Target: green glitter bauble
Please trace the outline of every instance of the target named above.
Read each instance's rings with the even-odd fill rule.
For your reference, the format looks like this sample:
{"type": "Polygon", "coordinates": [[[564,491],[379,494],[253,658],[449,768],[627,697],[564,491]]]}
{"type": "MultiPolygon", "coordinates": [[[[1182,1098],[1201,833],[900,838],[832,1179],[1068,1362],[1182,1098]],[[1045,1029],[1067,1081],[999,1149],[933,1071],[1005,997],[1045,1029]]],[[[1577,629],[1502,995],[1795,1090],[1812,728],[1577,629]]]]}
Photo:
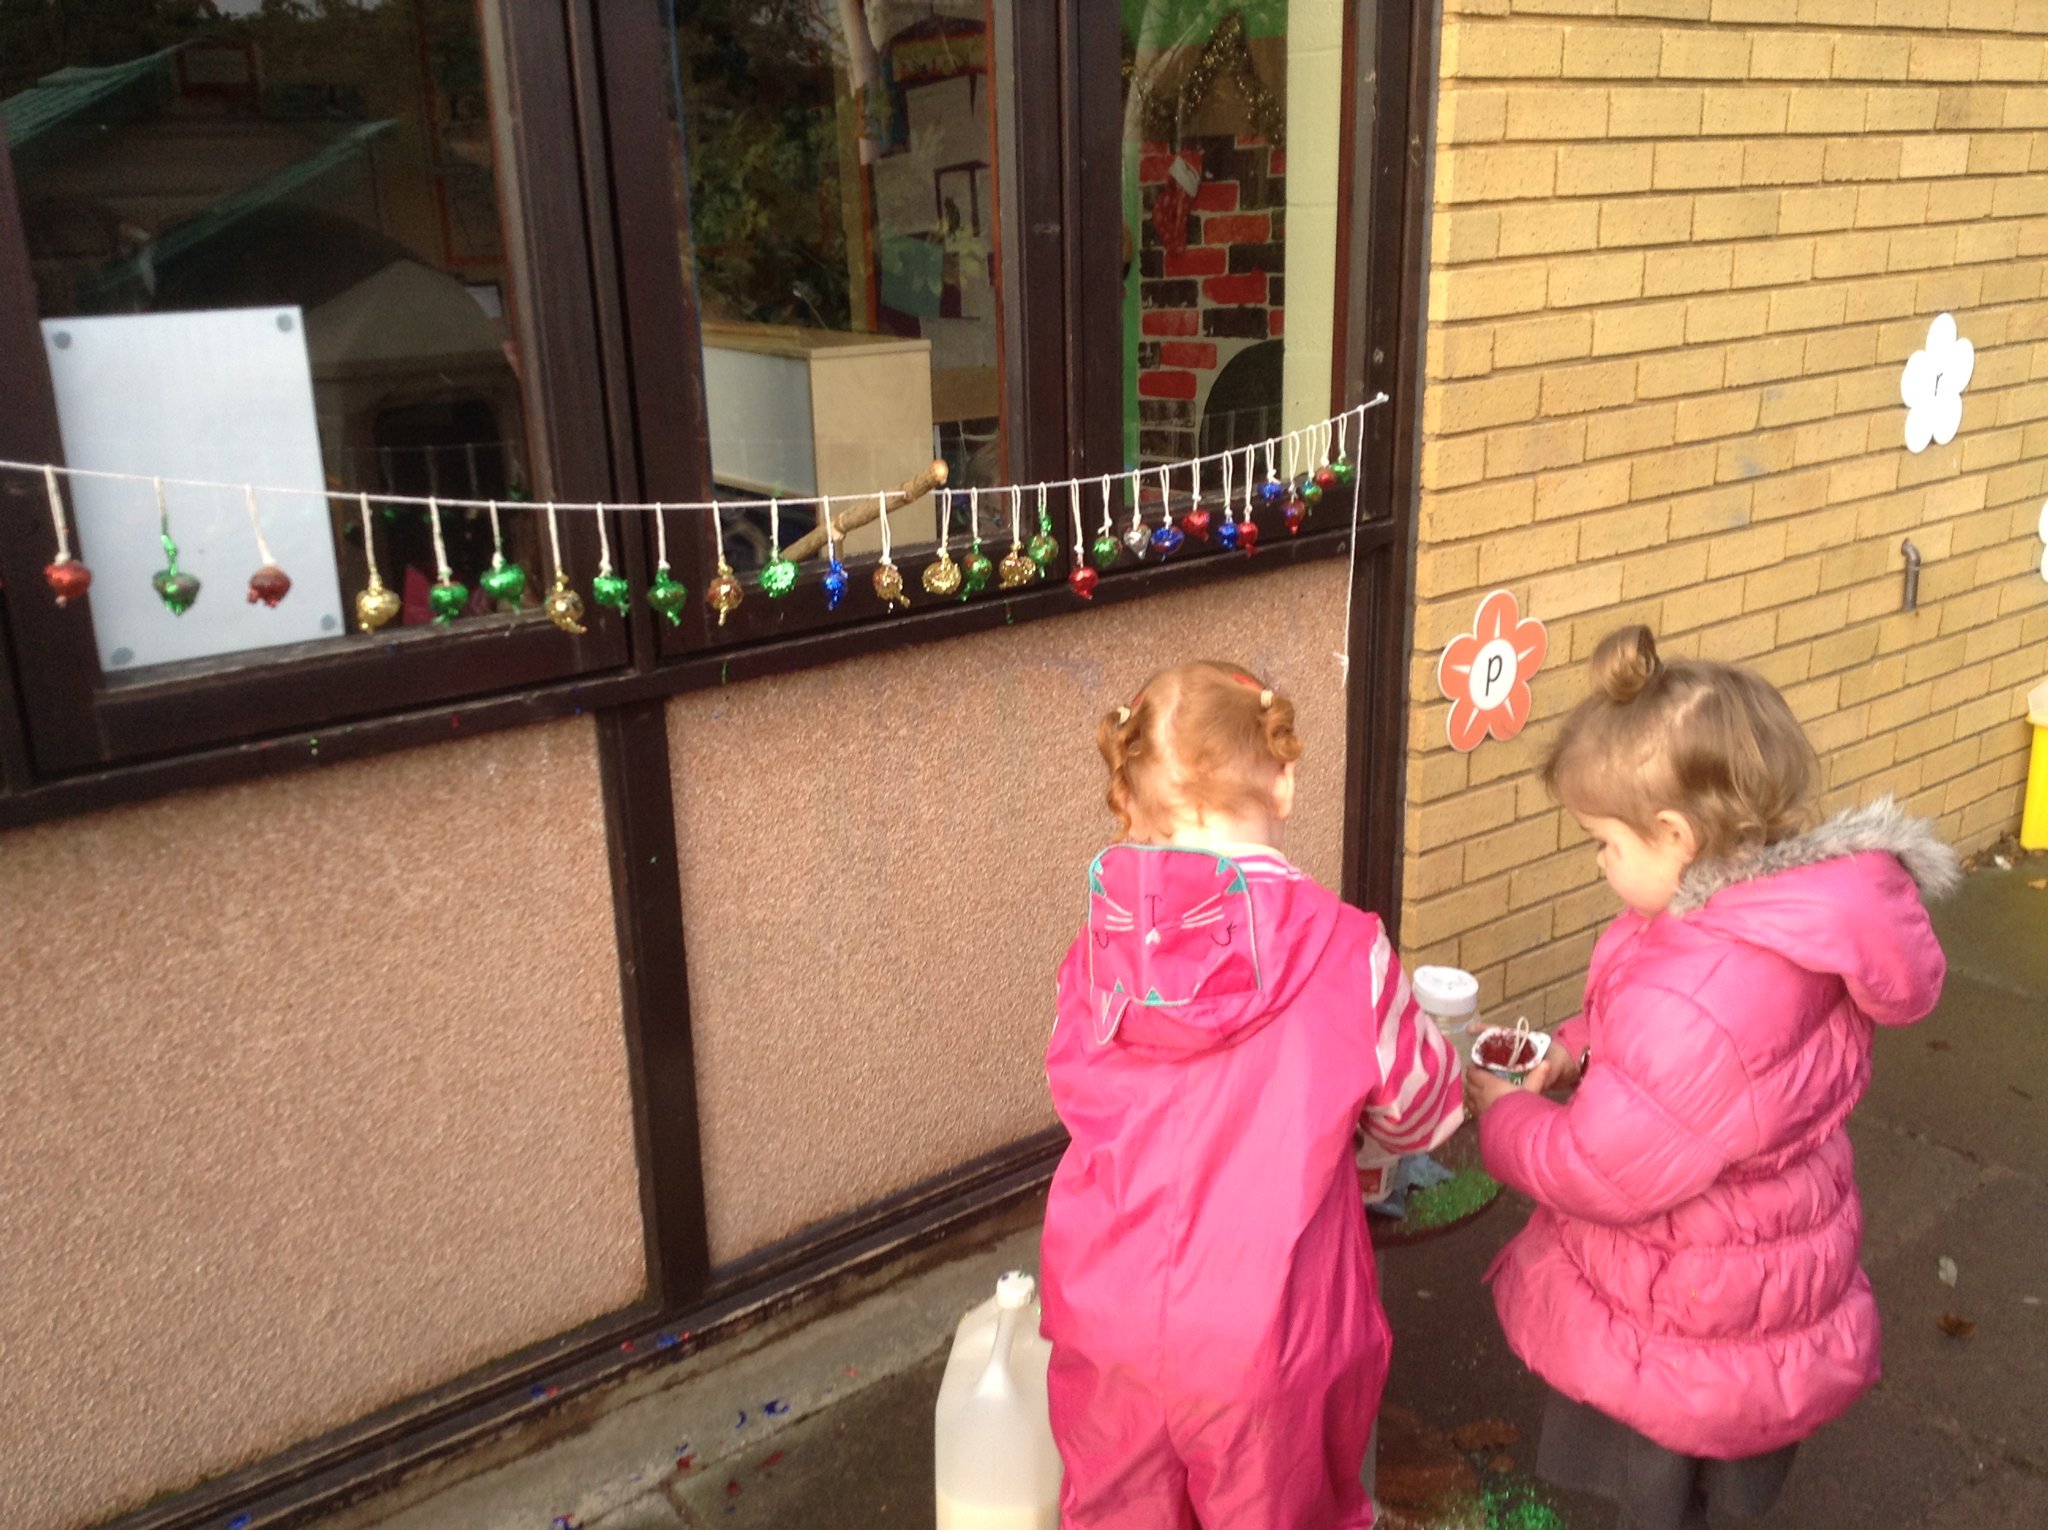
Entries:
{"type": "Polygon", "coordinates": [[[788,594],[796,585],[798,578],[798,565],[776,554],[764,565],[758,576],[758,585],[770,598],[779,598],[788,594]]]}
{"type": "Polygon", "coordinates": [[[660,568],[656,573],[648,589],[646,598],[650,607],[673,625],[680,625],[682,614],[687,602],[687,588],[674,579],[666,568],[660,568]]]}
{"type": "Polygon", "coordinates": [[[1121,544],[1114,535],[1104,534],[1096,538],[1091,545],[1091,557],[1097,568],[1105,570],[1113,567],[1119,559],[1122,551],[1121,544]]]}
{"type": "Polygon", "coordinates": [[[497,602],[515,608],[521,604],[526,586],[526,577],[522,568],[515,563],[504,563],[489,570],[482,576],[480,583],[484,593],[497,602]]]}
{"type": "Polygon", "coordinates": [[[1029,539],[1026,549],[1028,555],[1042,572],[1060,556],[1060,547],[1056,538],[1047,532],[1041,531],[1029,539]]]}
{"type": "Polygon", "coordinates": [[[976,547],[960,562],[962,573],[962,596],[987,589],[995,567],[991,560],[976,547]]]}
{"type": "Polygon", "coordinates": [[[1332,470],[1339,484],[1348,485],[1352,483],[1355,477],[1355,468],[1349,460],[1340,458],[1332,464],[1332,470]]]}
{"type": "Polygon", "coordinates": [[[1299,493],[1304,503],[1312,507],[1320,503],[1326,494],[1324,488],[1314,480],[1313,476],[1308,476],[1302,484],[1299,493]]]}
{"type": "Polygon", "coordinates": [[[594,577],[592,584],[592,594],[596,602],[623,615],[629,610],[630,594],[628,582],[625,577],[612,573],[605,573],[594,577]]]}
{"type": "Polygon", "coordinates": [[[178,569],[174,563],[154,575],[151,583],[164,606],[174,615],[182,616],[196,600],[201,582],[195,577],[178,569]]]}
{"type": "Polygon", "coordinates": [[[438,624],[447,625],[464,609],[469,599],[469,590],[463,583],[452,580],[436,584],[429,592],[429,603],[433,619],[438,624]]]}

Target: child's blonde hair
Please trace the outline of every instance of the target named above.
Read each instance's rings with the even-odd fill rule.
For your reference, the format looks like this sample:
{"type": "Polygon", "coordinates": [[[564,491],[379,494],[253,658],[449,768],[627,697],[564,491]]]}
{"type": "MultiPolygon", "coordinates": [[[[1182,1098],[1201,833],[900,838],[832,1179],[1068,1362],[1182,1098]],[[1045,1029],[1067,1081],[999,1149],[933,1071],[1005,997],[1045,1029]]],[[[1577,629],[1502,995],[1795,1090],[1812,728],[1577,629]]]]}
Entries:
{"type": "Polygon", "coordinates": [[[1137,824],[1157,825],[1179,813],[1231,815],[1246,813],[1269,803],[1283,768],[1301,758],[1302,744],[1294,730],[1295,709],[1291,701],[1239,666],[1213,661],[1196,661],[1165,670],[1149,679],[1132,704],[1106,713],[1097,726],[1097,744],[1110,773],[1105,802],[1128,834],[1137,824]]]}
{"type": "Polygon", "coordinates": [[[1732,666],[1708,661],[1662,661],[1647,626],[1621,627],[1601,641],[1591,661],[1593,693],[1570,713],[1544,767],[1545,784],[1565,806],[1583,815],[1616,819],[1647,837],[1659,812],[1676,811],[1692,826],[1701,858],[1729,858],[1762,849],[1810,828],[1819,771],[1818,757],[1782,695],[1760,676],[1732,666]]]}

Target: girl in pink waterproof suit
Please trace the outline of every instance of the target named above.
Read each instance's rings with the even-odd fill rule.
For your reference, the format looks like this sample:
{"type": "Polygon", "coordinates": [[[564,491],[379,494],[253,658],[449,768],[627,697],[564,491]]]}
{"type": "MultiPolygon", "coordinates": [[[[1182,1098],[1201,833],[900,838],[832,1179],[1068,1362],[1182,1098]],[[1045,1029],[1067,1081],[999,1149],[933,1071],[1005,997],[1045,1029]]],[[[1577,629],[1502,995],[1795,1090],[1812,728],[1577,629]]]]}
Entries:
{"type": "Polygon", "coordinates": [[[1291,704],[1234,666],[1203,663],[1171,669],[1102,721],[1097,739],[1110,770],[1109,804],[1129,832],[1089,866],[1086,924],[1061,966],[1048,1070],[1054,1104],[1073,1139],[1051,1188],[1041,1251],[1052,1427],[1063,1459],[1062,1526],[1081,1530],[1362,1530],[1375,1520],[1360,1478],[1390,1354],[1352,1152],[1360,1125],[1390,1152],[1425,1151],[1461,1121],[1455,1056],[1414,1005],[1379,921],[1320,888],[1272,848],[1292,805],[1297,741],[1291,704]]]}
{"type": "Polygon", "coordinates": [[[1599,866],[1627,908],[1594,948],[1583,1016],[1566,1024],[1524,1090],[1479,1073],[1470,1077],[1487,1167],[1539,1207],[1491,1272],[1495,1299],[1510,1345],[1553,1389],[1536,1461],[1542,1476],[1620,1501],[1624,1530],[1704,1530],[1710,1512],[1753,1518],[1769,1509],[1786,1480],[1797,1443],[1843,1412],[1879,1378],[1879,1313],[1858,1258],[1862,1218],[1845,1121],[1870,1080],[1873,1027],[1918,1021],[1939,999],[1946,964],[1922,901],[1954,884],[1955,855],[1887,802],[1811,826],[1817,760],[1784,699],[1761,678],[1717,663],[1660,661],[1648,630],[1634,626],[1605,639],[1593,658],[1594,694],[1567,719],[1547,772],[1553,791],[1599,846],[1599,866]],[[1544,1085],[1576,1083],[1568,1105],[1542,1099],[1544,1085]]]}

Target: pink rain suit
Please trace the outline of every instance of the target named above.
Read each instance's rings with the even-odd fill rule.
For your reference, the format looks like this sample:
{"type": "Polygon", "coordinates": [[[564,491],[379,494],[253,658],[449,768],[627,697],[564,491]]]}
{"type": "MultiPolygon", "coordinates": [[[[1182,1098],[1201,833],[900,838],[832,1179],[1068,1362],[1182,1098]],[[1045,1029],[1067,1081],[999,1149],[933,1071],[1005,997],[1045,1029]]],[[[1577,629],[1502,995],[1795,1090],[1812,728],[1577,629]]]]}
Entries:
{"type": "Polygon", "coordinates": [[[1910,1025],[1935,1006],[1946,964],[1921,900],[1954,884],[1955,858],[1885,801],[1774,848],[1741,871],[1693,869],[1670,913],[1648,920],[1624,913],[1596,945],[1582,1014],[1559,1031],[1563,1046],[1592,1049],[1585,1079],[1568,1105],[1528,1093],[1506,1097],[1481,1118],[1486,1167],[1540,1207],[1490,1272],[1497,1306],[1511,1348],[1553,1387],[1683,1454],[1728,1460],[1768,1452],[1804,1437],[1841,1414],[1879,1378],[1879,1316],[1859,1255],[1862,1219],[1845,1122],[1870,1080],[1873,1025],[1910,1025]]]}
{"type": "Polygon", "coordinates": [[[1210,851],[1119,844],[1092,863],[1088,921],[1059,970],[1057,1022],[1047,1057],[1053,1100],[1073,1139],[1053,1182],[1043,1235],[1044,1331],[1053,1344],[1049,1387],[1053,1430],[1065,1465],[1061,1523],[1073,1530],[1363,1530],[1375,1517],[1359,1480],[1390,1352],[1353,1155],[1360,1122],[1388,1150],[1418,1152],[1445,1138],[1462,1119],[1455,1055],[1415,1006],[1378,920],[1344,904],[1270,850],[1210,851]]]}

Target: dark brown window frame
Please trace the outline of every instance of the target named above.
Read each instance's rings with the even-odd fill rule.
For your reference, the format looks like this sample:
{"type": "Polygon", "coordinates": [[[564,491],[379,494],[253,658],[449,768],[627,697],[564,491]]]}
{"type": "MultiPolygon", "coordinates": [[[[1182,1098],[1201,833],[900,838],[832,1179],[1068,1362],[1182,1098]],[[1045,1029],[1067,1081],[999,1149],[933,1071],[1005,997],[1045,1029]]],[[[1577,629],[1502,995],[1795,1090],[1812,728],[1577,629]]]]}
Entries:
{"type": "MultiPolygon", "coordinates": [[[[639,601],[625,618],[594,610],[591,637],[573,640],[532,619],[375,642],[158,685],[105,684],[81,615],[39,600],[47,527],[15,502],[0,521],[0,579],[29,595],[8,607],[15,706],[0,718],[0,826],[671,693],[1080,610],[1057,564],[1041,586],[891,615],[861,613],[872,558],[850,562],[849,612],[833,617],[784,602],[771,629],[721,646],[698,600],[680,631],[657,622],[639,601]]],[[[506,8],[523,241],[558,296],[531,327],[543,405],[600,400],[603,426],[554,406],[535,411],[535,448],[563,496],[690,500],[707,496],[710,476],[696,305],[675,250],[687,222],[668,165],[662,80],[644,61],[660,52],[654,13],[612,0],[568,0],[558,8],[506,8]],[[535,197],[535,180],[580,194],[535,197]]],[[[1118,251],[1106,240],[1068,251],[1064,230],[1100,222],[1120,205],[1120,55],[1116,9],[1061,0],[989,0],[1000,59],[995,96],[1008,476],[1121,476],[1121,363],[1113,348],[1073,346],[1071,336],[1117,330],[1122,299],[1118,251]],[[1054,110],[1021,111],[1019,80],[1029,59],[1031,80],[1060,79],[1054,110]]],[[[1096,606],[1350,552],[1350,502],[1331,494],[1317,528],[1293,539],[1269,535],[1257,559],[1197,557],[1115,571],[1101,580],[1096,606]]],[[[20,231],[0,145],[0,354],[43,368],[20,231]]],[[[25,409],[0,422],[0,453],[38,461],[58,454],[46,371],[25,409]]],[[[621,570],[641,589],[654,566],[652,528],[643,522],[619,525],[612,538],[621,570]]],[[[1360,475],[1362,546],[1391,540],[1393,503],[1370,468],[1360,475]]],[[[700,592],[711,571],[702,527],[671,520],[677,574],[700,592]]],[[[1347,406],[1367,395],[1357,335],[1341,336],[1333,396],[1347,406]]],[[[572,569],[595,563],[595,535],[585,516],[566,524],[572,569]]]]}

